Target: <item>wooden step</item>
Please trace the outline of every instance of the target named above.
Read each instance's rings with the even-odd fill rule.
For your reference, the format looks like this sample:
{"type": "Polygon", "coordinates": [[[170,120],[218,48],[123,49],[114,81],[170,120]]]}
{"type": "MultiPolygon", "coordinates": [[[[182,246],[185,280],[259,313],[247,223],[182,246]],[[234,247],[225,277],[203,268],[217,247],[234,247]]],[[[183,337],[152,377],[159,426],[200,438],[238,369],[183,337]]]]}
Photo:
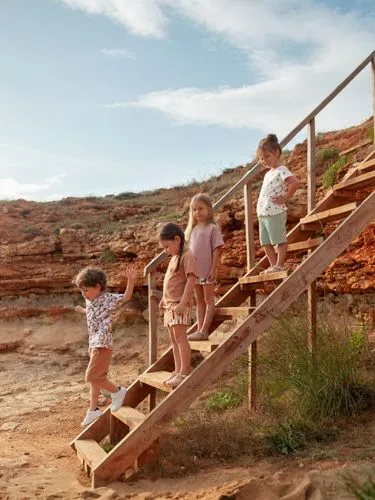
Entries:
{"type": "Polygon", "coordinates": [[[216,308],[215,309],[215,316],[226,317],[248,316],[255,308],[253,307],[218,307],[216,308]]]}
{"type": "Polygon", "coordinates": [[[342,151],[343,152],[340,152],[339,156],[342,156],[361,148],[372,143],[373,142],[371,138],[364,140],[352,147],[342,151]]]}
{"type": "Polygon", "coordinates": [[[95,468],[99,463],[107,457],[107,453],[101,447],[94,439],[79,439],[74,442],[74,446],[76,450],[78,456],[83,464],[86,471],[87,471],[87,466],[91,469],[95,468]]]}
{"type": "Polygon", "coordinates": [[[299,242],[288,244],[287,248],[287,252],[300,251],[307,250],[318,247],[324,240],[320,237],[318,238],[310,238],[306,240],[299,242]]]}
{"type": "Polygon", "coordinates": [[[189,341],[190,346],[192,350],[203,352],[212,352],[216,349],[220,342],[212,340],[205,340],[203,341],[189,341]]]}
{"type": "Polygon", "coordinates": [[[366,161],[358,164],[358,170],[362,172],[363,171],[371,170],[375,169],[375,159],[371,159],[373,160],[366,161]]]}
{"type": "Polygon", "coordinates": [[[312,223],[321,222],[328,222],[339,219],[344,218],[357,208],[359,202],[354,202],[334,208],[324,211],[316,213],[317,214],[308,215],[300,220],[300,223],[304,225],[312,223]]]}
{"type": "Polygon", "coordinates": [[[365,188],[370,187],[375,184],[375,170],[374,172],[370,172],[363,174],[351,179],[338,183],[333,186],[333,191],[346,190],[352,190],[361,189],[365,188]]]}
{"type": "Polygon", "coordinates": [[[259,275],[252,276],[248,277],[244,277],[239,279],[239,283],[242,285],[255,285],[259,283],[267,282],[272,281],[280,281],[284,279],[288,276],[289,272],[290,271],[280,271],[282,272],[277,272],[259,275]]]}
{"type": "Polygon", "coordinates": [[[139,411],[134,408],[126,406],[122,406],[117,412],[112,412],[112,416],[118,419],[127,425],[131,429],[133,429],[139,425],[145,419],[145,415],[139,411]]]}
{"type": "Polygon", "coordinates": [[[142,384],[146,384],[166,392],[171,392],[172,389],[165,385],[166,380],[171,374],[171,372],[165,371],[156,371],[154,372],[150,372],[144,373],[139,376],[139,379],[142,384]]]}

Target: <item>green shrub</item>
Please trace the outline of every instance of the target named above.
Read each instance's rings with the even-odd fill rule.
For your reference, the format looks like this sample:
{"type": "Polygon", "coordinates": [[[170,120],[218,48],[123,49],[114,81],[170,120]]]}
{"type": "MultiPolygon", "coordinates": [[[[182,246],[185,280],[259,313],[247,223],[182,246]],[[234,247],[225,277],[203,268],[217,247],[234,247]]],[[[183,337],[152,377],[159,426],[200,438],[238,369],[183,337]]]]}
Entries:
{"type": "Polygon", "coordinates": [[[71,228],[76,229],[80,229],[84,227],[85,226],[81,223],[79,222],[75,222],[71,224],[71,228]]]}
{"type": "Polygon", "coordinates": [[[115,261],[117,258],[116,254],[109,248],[106,248],[103,252],[101,256],[101,259],[102,261],[107,263],[115,261]]]}
{"type": "Polygon", "coordinates": [[[339,156],[340,150],[337,148],[327,148],[325,149],[319,150],[316,155],[317,162],[320,164],[327,160],[330,160],[335,159],[339,156]]]}
{"type": "Polygon", "coordinates": [[[132,199],[138,197],[139,195],[139,193],[131,192],[123,192],[116,195],[112,195],[113,199],[120,200],[132,199]]]}
{"type": "Polygon", "coordinates": [[[372,124],[368,129],[367,134],[369,139],[370,138],[373,142],[374,140],[374,127],[372,124]]]}
{"type": "Polygon", "coordinates": [[[233,392],[216,392],[206,400],[205,405],[206,409],[212,411],[222,411],[235,408],[242,404],[243,399],[240,395],[233,392]]]}
{"type": "Polygon", "coordinates": [[[358,479],[358,477],[351,472],[346,472],[340,475],[345,483],[345,485],[349,492],[358,500],[375,500],[375,476],[374,471],[369,471],[366,476],[363,480],[358,479]]]}
{"type": "Polygon", "coordinates": [[[334,185],[337,181],[337,175],[339,171],[347,162],[347,158],[348,157],[344,156],[340,158],[336,161],[336,162],[327,168],[323,175],[323,185],[326,189],[334,185]]]}
{"type": "Polygon", "coordinates": [[[286,455],[293,453],[299,449],[305,447],[307,443],[305,426],[287,419],[286,421],[281,423],[265,437],[268,445],[269,451],[272,453],[278,453],[286,455]]]}
{"type": "Polygon", "coordinates": [[[300,419],[310,422],[321,422],[325,420],[348,416],[374,406],[374,385],[370,373],[365,372],[365,360],[368,353],[366,340],[359,337],[365,335],[364,331],[351,331],[347,324],[338,322],[335,326],[320,322],[317,345],[314,358],[308,350],[306,336],[308,329],[306,322],[298,318],[283,319],[277,323],[271,331],[263,338],[265,353],[259,357],[259,384],[267,407],[278,415],[283,411],[294,420],[300,419]]]}

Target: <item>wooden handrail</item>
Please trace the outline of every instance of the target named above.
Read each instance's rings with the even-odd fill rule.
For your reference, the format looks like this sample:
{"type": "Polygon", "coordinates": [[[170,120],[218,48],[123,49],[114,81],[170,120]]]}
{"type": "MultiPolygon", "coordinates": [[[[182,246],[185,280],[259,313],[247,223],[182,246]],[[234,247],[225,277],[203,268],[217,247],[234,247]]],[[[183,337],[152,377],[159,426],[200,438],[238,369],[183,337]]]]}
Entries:
{"type": "MultiPolygon", "coordinates": [[[[328,105],[358,74],[370,63],[374,64],[373,61],[375,57],[375,49],[371,54],[358,65],[333,91],[309,114],[290,132],[281,140],[280,144],[281,148],[288,144],[301,130],[328,105]]],[[[213,206],[214,211],[218,211],[232,196],[237,190],[241,188],[255,177],[261,169],[261,165],[258,161],[248,172],[219,199],[213,206]]],[[[145,276],[155,269],[162,262],[167,258],[167,254],[163,251],[154,258],[150,263],[145,266],[144,271],[145,276]]]]}

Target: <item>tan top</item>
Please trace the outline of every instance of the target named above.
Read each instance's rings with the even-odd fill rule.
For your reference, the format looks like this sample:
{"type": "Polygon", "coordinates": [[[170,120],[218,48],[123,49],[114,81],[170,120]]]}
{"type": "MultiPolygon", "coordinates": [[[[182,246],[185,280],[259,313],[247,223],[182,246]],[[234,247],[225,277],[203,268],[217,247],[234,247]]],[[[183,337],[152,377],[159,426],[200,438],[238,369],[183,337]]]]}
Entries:
{"type": "Polygon", "coordinates": [[[181,258],[179,268],[175,273],[176,265],[177,267],[178,256],[172,256],[170,261],[164,278],[163,289],[163,298],[164,306],[168,309],[176,305],[180,302],[183,295],[189,273],[198,276],[197,261],[189,249],[185,249],[181,258]]]}

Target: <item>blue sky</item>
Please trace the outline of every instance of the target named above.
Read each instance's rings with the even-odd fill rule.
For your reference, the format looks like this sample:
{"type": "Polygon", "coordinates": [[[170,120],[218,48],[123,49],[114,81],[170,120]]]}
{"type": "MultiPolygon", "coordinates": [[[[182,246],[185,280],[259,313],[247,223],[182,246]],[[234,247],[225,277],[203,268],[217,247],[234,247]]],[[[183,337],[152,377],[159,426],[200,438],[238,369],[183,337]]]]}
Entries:
{"type": "MultiPolygon", "coordinates": [[[[375,14],[373,1],[253,0],[1,0],[0,5],[0,58],[1,62],[0,97],[0,199],[18,198],[49,200],[69,196],[101,195],[176,185],[195,179],[199,180],[252,159],[259,139],[271,130],[282,137],[315,106],[363,59],[375,48],[373,32],[375,14]]],[[[370,70],[368,70],[317,120],[318,131],[340,128],[361,122],[372,113],[370,70]]]]}

